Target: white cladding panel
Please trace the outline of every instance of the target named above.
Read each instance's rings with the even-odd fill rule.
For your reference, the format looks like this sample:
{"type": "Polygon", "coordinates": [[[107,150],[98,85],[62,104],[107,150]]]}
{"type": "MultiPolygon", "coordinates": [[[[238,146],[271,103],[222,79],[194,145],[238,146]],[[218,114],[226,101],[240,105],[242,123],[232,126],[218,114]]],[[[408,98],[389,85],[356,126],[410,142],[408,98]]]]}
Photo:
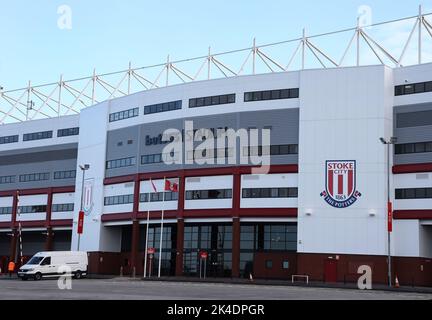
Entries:
{"type": "Polygon", "coordinates": [[[55,204],[63,204],[74,203],[75,197],[75,193],[71,192],[73,193],[57,193],[53,194],[53,198],[52,203],[55,204]]]}
{"type": "Polygon", "coordinates": [[[187,177],[186,180],[186,186],[185,184],[186,191],[191,190],[201,190],[224,189],[232,189],[233,185],[233,176],[229,175],[223,176],[217,176],[195,177],[187,177]]]}
{"type": "MultiPolygon", "coordinates": [[[[242,175],[241,180],[241,189],[254,188],[298,188],[298,174],[269,174],[267,175],[242,175]]],[[[243,192],[241,192],[240,208],[297,208],[298,204],[298,198],[258,198],[260,199],[242,198],[243,192]]]]}
{"type": "Polygon", "coordinates": [[[174,119],[201,116],[205,116],[224,113],[258,111],[263,109],[263,104],[265,104],[266,110],[274,109],[299,108],[299,99],[293,99],[285,100],[283,104],[278,101],[251,102],[245,103],[243,98],[244,92],[255,91],[290,88],[298,88],[299,84],[299,72],[263,74],[252,76],[243,76],[205,81],[200,81],[149,90],[113,100],[110,103],[110,113],[121,111],[143,106],[179,100],[182,100],[182,109],[174,111],[154,114],[144,116],[141,109],[140,116],[129,119],[126,121],[119,121],[113,122],[108,125],[109,130],[113,130],[129,126],[174,119]],[[226,94],[231,94],[236,93],[236,103],[234,109],[232,104],[220,105],[215,108],[188,108],[189,99],[193,98],[226,94]]]}
{"type": "Polygon", "coordinates": [[[379,140],[380,137],[390,137],[392,124],[392,109],[394,90],[391,77],[391,70],[381,66],[324,70],[309,70],[301,73],[300,82],[300,95],[301,99],[300,118],[299,189],[298,252],[385,255],[387,251],[386,210],[386,149],[379,140]],[[349,208],[337,209],[327,204],[320,195],[325,189],[325,165],[327,160],[356,160],[357,171],[356,190],[362,193],[362,197],[349,208]],[[375,212],[376,216],[371,218],[370,214],[375,212]]]}
{"type": "Polygon", "coordinates": [[[418,257],[420,253],[420,226],[418,220],[394,220],[394,246],[396,256],[405,257],[418,257]]]}
{"type": "MultiPolygon", "coordinates": [[[[20,196],[19,199],[19,206],[26,206],[47,205],[47,195],[45,194],[43,195],[38,195],[20,196]]],[[[43,213],[23,213],[19,215],[17,214],[16,220],[19,221],[36,221],[45,220],[46,218],[46,212],[41,212],[43,213]]]]}
{"type": "MultiPolygon", "coordinates": [[[[140,212],[152,211],[171,210],[177,210],[178,206],[178,201],[177,200],[173,201],[155,202],[140,202],[139,207],[140,212]]],[[[140,181],[140,194],[145,193],[153,193],[155,192],[150,181],[151,180],[140,181]]],[[[163,178],[158,180],[152,180],[157,192],[162,192],[164,189],[164,182],[163,178]]]]}
{"type": "MultiPolygon", "coordinates": [[[[394,189],[426,188],[430,188],[432,185],[432,173],[412,173],[408,174],[402,174],[394,175],[394,189]]],[[[395,198],[394,205],[394,210],[430,210],[432,207],[432,199],[402,199],[396,200],[395,198]]]]}
{"type": "MultiPolygon", "coordinates": [[[[85,179],[87,184],[93,183],[92,194],[92,201],[93,205],[88,217],[84,218],[84,232],[81,236],[80,245],[80,250],[87,251],[105,251],[118,252],[120,248],[121,233],[114,228],[106,228],[102,225],[101,218],[104,207],[104,185],[106,153],[106,144],[108,124],[108,113],[110,101],[107,101],[92,107],[87,108],[81,111],[79,145],[77,165],[77,174],[75,190],[77,194],[81,194],[82,175],[79,166],[81,164],[90,164],[90,169],[86,171],[85,179]]],[[[75,211],[73,230],[72,248],[77,248],[78,237],[76,232],[78,216],[78,211],[75,211]]],[[[75,197],[75,208],[80,208],[80,197],[75,197]]]]}
{"type": "MultiPolygon", "coordinates": [[[[224,176],[190,177],[186,178],[186,186],[185,184],[186,191],[191,190],[203,190],[226,189],[233,189],[233,176],[229,175],[230,176],[224,176]]],[[[232,208],[232,197],[231,199],[203,200],[185,200],[185,209],[223,209],[232,208]]]]}
{"type": "MultiPolygon", "coordinates": [[[[401,68],[397,68],[393,70],[394,76],[394,81],[395,85],[402,85],[423,82],[431,81],[432,67],[432,63],[428,63],[430,64],[425,64],[412,66],[401,68]]],[[[406,95],[400,96],[396,96],[394,104],[396,106],[400,105],[404,105],[424,103],[430,103],[432,100],[432,91],[427,93],[406,95]]]]}
{"type": "Polygon", "coordinates": [[[1,126],[1,136],[20,135],[18,143],[4,144],[1,146],[1,150],[4,151],[39,147],[74,143],[78,143],[78,136],[57,137],[57,130],[62,129],[78,127],[79,125],[79,115],[73,115],[71,116],[57,117],[23,122],[10,124],[5,124],[1,126]],[[23,141],[23,134],[40,132],[45,131],[50,131],[53,130],[53,135],[51,139],[47,139],[28,141],[23,141]]]}
{"type": "Polygon", "coordinates": [[[0,207],[12,207],[13,205],[13,197],[0,197],[0,207]]]}
{"type": "MultiPolygon", "coordinates": [[[[0,207],[10,207],[10,209],[13,205],[13,197],[0,197],[0,207]]],[[[12,217],[12,215],[10,214],[4,214],[0,215],[0,222],[7,222],[11,221],[12,217]]]]}
{"type": "MultiPolygon", "coordinates": [[[[55,193],[57,194],[53,194],[53,205],[56,204],[66,204],[75,203],[75,193],[55,193]]],[[[74,212],[80,209],[75,207],[73,212],[52,212],[51,215],[51,219],[54,220],[60,220],[73,219],[74,215],[74,212]]]]}

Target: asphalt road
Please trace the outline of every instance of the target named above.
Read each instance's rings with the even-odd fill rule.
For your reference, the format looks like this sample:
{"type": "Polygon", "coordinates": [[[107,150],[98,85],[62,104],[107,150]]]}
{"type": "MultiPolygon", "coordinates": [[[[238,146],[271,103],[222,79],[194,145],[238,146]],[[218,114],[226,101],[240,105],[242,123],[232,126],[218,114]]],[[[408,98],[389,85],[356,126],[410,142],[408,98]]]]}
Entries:
{"type": "Polygon", "coordinates": [[[175,282],[140,281],[134,281],[118,279],[98,280],[84,279],[80,280],[72,280],[72,290],[60,290],[57,285],[57,280],[28,281],[14,280],[0,280],[0,300],[32,300],[47,299],[51,300],[74,299],[90,300],[94,299],[109,300],[117,299],[122,300],[199,300],[203,299],[218,300],[432,300],[432,294],[376,291],[364,291],[348,289],[318,288],[291,287],[260,285],[197,283],[175,282]]]}

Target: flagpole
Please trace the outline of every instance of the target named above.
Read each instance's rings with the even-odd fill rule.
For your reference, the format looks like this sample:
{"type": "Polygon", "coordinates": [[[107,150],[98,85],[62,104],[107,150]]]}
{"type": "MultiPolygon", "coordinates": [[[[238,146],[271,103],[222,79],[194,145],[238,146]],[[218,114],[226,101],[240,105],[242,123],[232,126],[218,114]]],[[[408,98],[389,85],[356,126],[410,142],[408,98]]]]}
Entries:
{"type": "MultiPolygon", "coordinates": [[[[22,264],[22,259],[23,259],[22,255],[23,251],[22,246],[23,248],[22,241],[22,228],[20,214],[21,216],[21,210],[19,204],[20,200],[18,199],[20,198],[19,194],[20,194],[18,190],[17,192],[17,204],[18,222],[19,240],[19,253],[21,261],[22,264]]],[[[15,261],[16,263],[17,261],[17,257],[16,257],[15,261]]]]}
{"type": "Polygon", "coordinates": [[[162,208],[161,221],[160,243],[159,261],[158,272],[158,278],[160,278],[161,274],[161,270],[162,252],[162,245],[163,235],[164,217],[164,207],[165,195],[166,181],[166,177],[164,177],[163,190],[162,208]]]}
{"type": "MultiPolygon", "coordinates": [[[[149,224],[149,215],[150,209],[149,204],[150,206],[151,191],[148,195],[148,201],[147,220],[146,235],[145,246],[145,250],[144,269],[144,278],[146,278],[147,274],[147,260],[148,242],[149,224]]],[[[152,183],[151,180],[150,178],[150,183],[152,183]]]]}

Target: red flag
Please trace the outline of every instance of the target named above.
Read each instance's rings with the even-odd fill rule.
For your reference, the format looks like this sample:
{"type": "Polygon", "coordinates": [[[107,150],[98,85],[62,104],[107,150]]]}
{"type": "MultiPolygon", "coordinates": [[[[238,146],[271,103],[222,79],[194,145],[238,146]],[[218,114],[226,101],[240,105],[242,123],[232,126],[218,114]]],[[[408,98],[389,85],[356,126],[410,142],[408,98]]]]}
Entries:
{"type": "Polygon", "coordinates": [[[392,203],[390,202],[388,202],[388,232],[392,232],[393,230],[393,212],[392,203]]]}
{"type": "Polygon", "coordinates": [[[169,180],[166,180],[165,183],[165,191],[178,192],[178,184],[177,182],[173,182],[169,180]]]}

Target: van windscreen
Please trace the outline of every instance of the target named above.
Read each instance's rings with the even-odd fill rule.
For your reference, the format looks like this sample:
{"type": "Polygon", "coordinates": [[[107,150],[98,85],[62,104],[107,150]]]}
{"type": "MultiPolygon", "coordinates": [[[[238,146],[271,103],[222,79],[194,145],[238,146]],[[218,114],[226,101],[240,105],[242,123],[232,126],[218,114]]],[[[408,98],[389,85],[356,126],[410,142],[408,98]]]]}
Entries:
{"type": "Polygon", "coordinates": [[[27,264],[34,265],[39,265],[39,264],[43,259],[45,257],[37,256],[33,256],[27,263],[27,264]]]}

